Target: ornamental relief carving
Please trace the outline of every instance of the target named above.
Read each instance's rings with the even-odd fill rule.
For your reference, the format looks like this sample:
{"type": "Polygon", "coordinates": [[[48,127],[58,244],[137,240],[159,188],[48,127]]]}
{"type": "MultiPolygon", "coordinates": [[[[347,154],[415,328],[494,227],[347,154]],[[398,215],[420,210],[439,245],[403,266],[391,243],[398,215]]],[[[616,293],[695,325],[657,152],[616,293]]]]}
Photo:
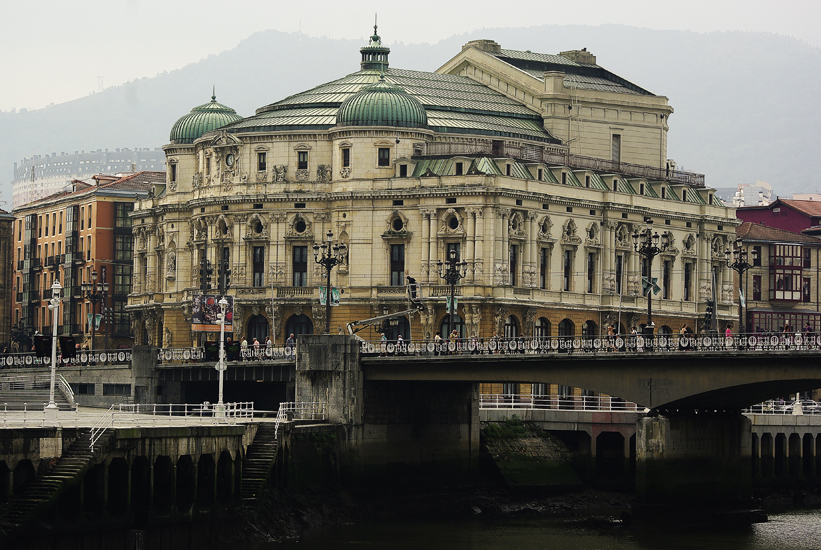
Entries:
{"type": "Polygon", "coordinates": [[[449,208],[444,211],[440,217],[440,228],[438,232],[438,236],[465,236],[464,219],[457,210],[453,208],[449,208]]]}
{"type": "Polygon", "coordinates": [[[615,247],[623,249],[628,249],[632,248],[630,230],[628,226],[624,224],[619,224],[616,230],[615,239],[615,247]]]}
{"type": "Polygon", "coordinates": [[[586,231],[585,245],[589,247],[601,247],[600,238],[600,233],[597,222],[592,222],[586,231]]]}
{"type": "Polygon", "coordinates": [[[309,177],[310,175],[308,170],[306,169],[297,169],[295,172],[295,181],[300,182],[305,182],[309,181],[309,177]]]}
{"type": "Polygon", "coordinates": [[[328,183],[331,178],[331,166],[326,164],[320,164],[317,168],[317,183],[328,183]]]}
{"type": "Polygon", "coordinates": [[[522,214],[517,211],[510,216],[508,224],[509,238],[517,240],[524,240],[527,238],[527,234],[524,228],[525,224],[522,214]]]}
{"type": "Polygon", "coordinates": [[[192,179],[192,187],[196,189],[197,188],[201,187],[203,184],[203,174],[198,171],[193,174],[192,179]]]}
{"type": "Polygon", "coordinates": [[[313,223],[309,220],[305,218],[300,214],[296,214],[287,224],[287,227],[285,237],[296,238],[313,239],[314,235],[312,228],[313,223]],[[302,232],[298,230],[302,228],[302,232]]]}
{"type": "Polygon", "coordinates": [[[257,171],[255,177],[255,181],[259,183],[263,183],[267,181],[268,174],[266,169],[261,171],[257,171]]]}
{"type": "Polygon", "coordinates": [[[272,183],[287,183],[288,181],[287,177],[288,167],[287,165],[274,165],[272,175],[272,183]]]}
{"type": "Polygon", "coordinates": [[[269,239],[269,233],[264,218],[259,214],[256,213],[250,216],[246,224],[246,230],[245,239],[269,239]]]}
{"type": "Polygon", "coordinates": [[[579,245],[582,241],[580,237],[578,237],[576,233],[577,231],[576,225],[573,219],[568,219],[564,225],[562,231],[561,243],[568,245],[579,245]]]}
{"type": "Polygon", "coordinates": [[[684,248],[681,255],[693,257],[697,256],[697,241],[694,235],[690,234],[684,239],[684,248]]]}
{"type": "Polygon", "coordinates": [[[551,241],[553,240],[551,236],[552,222],[549,216],[544,216],[544,217],[539,225],[538,239],[541,241],[551,241]]]}
{"type": "Polygon", "coordinates": [[[350,177],[351,173],[351,168],[347,167],[340,170],[340,174],[341,178],[345,178],[346,179],[350,177]]]}

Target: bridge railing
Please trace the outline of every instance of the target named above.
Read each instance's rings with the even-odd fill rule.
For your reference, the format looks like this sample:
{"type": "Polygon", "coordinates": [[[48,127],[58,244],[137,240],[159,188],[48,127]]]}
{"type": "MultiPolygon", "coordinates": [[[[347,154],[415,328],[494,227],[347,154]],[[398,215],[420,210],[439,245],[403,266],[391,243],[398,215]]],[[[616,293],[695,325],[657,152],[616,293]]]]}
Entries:
{"type": "Polygon", "coordinates": [[[632,402],[628,402],[618,398],[602,396],[572,396],[550,395],[514,394],[480,394],[480,409],[490,410],[501,409],[506,410],[527,409],[588,411],[595,412],[644,412],[645,409],[632,402]]]}
{"type": "MultiPolygon", "coordinates": [[[[294,360],[296,356],[296,345],[279,344],[268,346],[261,344],[258,348],[248,344],[245,348],[239,347],[235,342],[234,346],[226,348],[226,361],[230,362],[243,361],[286,360],[294,360]]],[[[158,364],[217,362],[219,357],[218,347],[206,349],[201,347],[191,348],[158,348],[157,353],[158,364]]]]}
{"type": "Polygon", "coordinates": [[[278,436],[278,432],[281,422],[297,420],[325,420],[327,416],[327,407],[325,402],[283,402],[280,403],[275,425],[275,436],[278,436]]]}
{"type": "MultiPolygon", "coordinates": [[[[105,364],[111,365],[120,364],[130,364],[132,359],[132,349],[113,349],[111,350],[78,350],[73,357],[68,357],[58,354],[57,358],[58,366],[90,365],[105,364]]],[[[51,362],[51,356],[38,357],[33,351],[24,353],[12,353],[0,354],[0,368],[31,368],[50,366],[51,362]]]]}
{"type": "Polygon", "coordinates": [[[650,337],[639,335],[606,335],[582,336],[491,338],[468,338],[453,340],[411,340],[361,341],[360,353],[365,356],[405,356],[422,355],[441,358],[454,355],[509,354],[529,354],[550,355],[582,353],[587,354],[605,354],[625,352],[641,353],[718,352],[809,351],[821,351],[821,336],[802,334],[746,334],[727,337],[715,334],[693,334],[688,336],[668,335],[657,335],[650,337]]]}
{"type": "Polygon", "coordinates": [[[742,412],[748,414],[781,415],[791,415],[795,414],[810,415],[821,415],[821,408],[818,404],[810,405],[802,404],[799,412],[795,410],[795,402],[786,402],[778,400],[770,400],[752,406],[743,410],[742,412]]]}

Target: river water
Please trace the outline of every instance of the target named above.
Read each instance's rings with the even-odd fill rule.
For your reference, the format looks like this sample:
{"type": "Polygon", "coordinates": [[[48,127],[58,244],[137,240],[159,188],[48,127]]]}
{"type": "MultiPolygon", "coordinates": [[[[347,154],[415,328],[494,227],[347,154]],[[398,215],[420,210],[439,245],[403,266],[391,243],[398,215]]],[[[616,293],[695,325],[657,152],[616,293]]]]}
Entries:
{"type": "Polygon", "coordinates": [[[309,549],[362,548],[366,549],[417,550],[544,550],[551,549],[574,550],[791,550],[821,549],[821,510],[772,513],[769,522],[732,530],[664,532],[644,531],[619,527],[591,527],[564,519],[529,516],[481,516],[453,521],[393,521],[332,526],[306,532],[300,540],[282,543],[241,545],[246,550],[288,549],[292,548],[309,549]]]}

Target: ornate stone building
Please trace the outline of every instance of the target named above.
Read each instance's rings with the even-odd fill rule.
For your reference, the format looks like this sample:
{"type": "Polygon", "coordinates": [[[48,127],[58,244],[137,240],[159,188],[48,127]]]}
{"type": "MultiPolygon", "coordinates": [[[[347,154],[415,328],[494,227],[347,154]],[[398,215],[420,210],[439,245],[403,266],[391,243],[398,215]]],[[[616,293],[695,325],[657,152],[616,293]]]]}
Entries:
{"type": "Polygon", "coordinates": [[[333,270],[331,283],[342,290],[340,306],[332,308],[331,330],[338,331],[348,322],[408,308],[404,285],[408,274],[422,283],[423,312],[395,328],[407,338],[432,338],[445,322],[445,286],[436,269],[452,248],[468,266],[459,287],[456,326],[466,335],[577,335],[598,333],[604,325],[621,323],[622,331],[645,322],[646,299],[640,295],[643,261],[633,250],[631,234],[652,218],[657,233],[667,233],[671,246],[653,262],[652,273],[663,289],[654,299],[654,321],[659,330],[676,331],[685,321],[694,326],[712,292],[713,271],[719,288],[719,317],[734,317],[732,279],[724,262],[724,250],[735,235],[734,212],[718,200],[701,175],[678,171],[666,158],[667,121],[672,111],[665,97],[657,96],[601,68],[589,52],[575,51],[552,56],[507,50],[490,41],[473,42],[435,73],[389,68],[389,51],[376,33],[361,51],[361,71],[257,109],[254,115],[240,120],[227,106],[212,109],[190,125],[185,116],[174,127],[166,151],[167,179],[132,212],[135,241],[134,286],[129,301],[139,343],[186,347],[199,339],[191,330],[193,296],[200,293],[199,264],[203,258],[230,263],[234,337],[271,335],[279,344],[291,333],[321,331],[325,321],[317,287],[326,283],[310,249],[330,231],[349,248],[349,263],[333,270]]]}

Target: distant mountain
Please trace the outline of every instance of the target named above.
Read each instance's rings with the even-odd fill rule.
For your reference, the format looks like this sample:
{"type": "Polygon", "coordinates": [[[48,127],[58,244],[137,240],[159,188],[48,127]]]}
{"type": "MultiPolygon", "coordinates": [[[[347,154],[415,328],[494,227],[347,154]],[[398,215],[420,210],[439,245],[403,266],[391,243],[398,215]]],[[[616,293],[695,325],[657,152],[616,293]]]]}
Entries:
{"type": "MultiPolygon", "coordinates": [[[[741,182],[768,181],[780,196],[817,190],[821,171],[818,130],[821,125],[821,50],[788,38],[763,33],[729,32],[702,34],[679,31],[660,31],[615,25],[597,26],[543,26],[524,28],[486,29],[448,38],[434,45],[394,43],[386,31],[382,41],[391,48],[391,67],[433,71],[457,53],[465,42],[479,38],[491,38],[506,48],[550,53],[586,47],[602,66],[652,92],[668,96],[675,112],[670,121],[668,156],[678,161],[680,169],[703,173],[711,187],[732,187],[741,182]]],[[[118,147],[155,147],[165,144],[174,121],[195,106],[209,101],[213,84],[219,101],[248,117],[257,108],[357,70],[362,40],[333,40],[267,30],[250,36],[235,48],[154,78],[144,78],[71,102],[29,112],[0,113],[0,178],[4,200],[10,201],[13,163],[33,154],[118,147]]]]}

